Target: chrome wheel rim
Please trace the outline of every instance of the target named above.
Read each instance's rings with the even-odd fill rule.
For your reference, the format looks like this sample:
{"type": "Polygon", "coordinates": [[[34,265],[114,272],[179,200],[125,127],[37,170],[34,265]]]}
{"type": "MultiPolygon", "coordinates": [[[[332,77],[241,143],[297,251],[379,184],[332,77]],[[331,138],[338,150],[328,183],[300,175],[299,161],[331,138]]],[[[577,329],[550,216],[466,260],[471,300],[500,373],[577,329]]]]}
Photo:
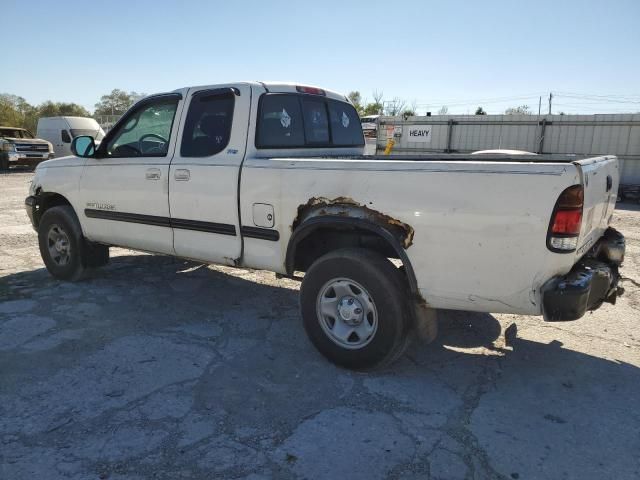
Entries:
{"type": "Polygon", "coordinates": [[[65,266],[70,262],[71,248],[68,235],[62,227],[56,224],[52,224],[49,228],[47,236],[47,245],[50,257],[55,264],[59,266],[65,266]]]}
{"type": "Polygon", "coordinates": [[[319,292],[317,300],[317,317],[320,324],[327,337],[342,348],[353,349],[359,349],[369,344],[374,337],[378,327],[378,316],[376,306],[367,290],[360,284],[350,279],[344,278],[335,278],[325,283],[319,292]]]}

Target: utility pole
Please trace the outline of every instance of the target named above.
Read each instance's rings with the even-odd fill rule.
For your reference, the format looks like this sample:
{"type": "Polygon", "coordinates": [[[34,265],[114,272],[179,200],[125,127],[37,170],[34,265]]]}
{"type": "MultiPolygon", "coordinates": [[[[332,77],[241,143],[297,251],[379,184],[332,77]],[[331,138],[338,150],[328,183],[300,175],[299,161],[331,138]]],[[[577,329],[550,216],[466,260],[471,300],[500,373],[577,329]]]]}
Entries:
{"type": "Polygon", "coordinates": [[[541,112],[541,101],[542,97],[540,95],[539,100],[539,105],[538,116],[540,116],[541,112]]]}
{"type": "Polygon", "coordinates": [[[548,112],[550,116],[552,112],[552,103],[553,95],[550,91],[549,98],[549,110],[548,112]]]}

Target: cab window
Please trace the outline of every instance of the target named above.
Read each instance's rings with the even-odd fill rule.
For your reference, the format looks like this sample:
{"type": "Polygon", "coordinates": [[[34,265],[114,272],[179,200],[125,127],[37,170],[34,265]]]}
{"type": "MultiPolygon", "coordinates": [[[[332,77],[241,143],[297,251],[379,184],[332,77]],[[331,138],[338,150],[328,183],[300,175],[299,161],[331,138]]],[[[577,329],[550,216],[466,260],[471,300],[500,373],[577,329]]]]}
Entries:
{"type": "Polygon", "coordinates": [[[334,146],[351,146],[363,144],[363,137],[361,125],[357,112],[352,106],[346,103],[334,101],[329,101],[328,106],[330,122],[332,134],[332,141],[334,146]]]}
{"type": "Polygon", "coordinates": [[[261,106],[259,110],[258,129],[256,143],[259,147],[266,148],[290,148],[304,146],[304,133],[301,106],[297,95],[279,94],[272,94],[264,96],[261,100],[261,106]]]}
{"type": "Polygon", "coordinates": [[[362,146],[364,142],[360,121],[355,109],[351,104],[315,95],[285,94],[274,93],[263,95],[260,101],[256,139],[256,148],[298,148],[321,147],[349,147],[362,146]]]}
{"type": "Polygon", "coordinates": [[[106,155],[113,157],[142,157],[146,156],[157,157],[167,156],[168,148],[172,127],[179,99],[174,97],[146,101],[134,110],[124,119],[106,145],[106,155]]]}
{"type": "Polygon", "coordinates": [[[235,96],[232,92],[225,94],[211,94],[204,91],[195,94],[192,98],[186,120],[181,145],[181,156],[186,157],[206,157],[214,155],[222,151],[229,143],[232,125],[235,96]]]}

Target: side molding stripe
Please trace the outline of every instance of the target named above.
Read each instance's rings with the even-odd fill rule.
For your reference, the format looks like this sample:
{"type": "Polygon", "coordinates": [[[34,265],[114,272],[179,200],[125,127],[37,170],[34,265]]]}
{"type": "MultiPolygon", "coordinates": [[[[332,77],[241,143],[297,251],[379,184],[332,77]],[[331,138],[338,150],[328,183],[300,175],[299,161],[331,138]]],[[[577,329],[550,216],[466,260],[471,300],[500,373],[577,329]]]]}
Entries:
{"type": "Polygon", "coordinates": [[[164,217],[103,210],[89,209],[85,209],[85,215],[90,218],[119,221],[124,222],[166,227],[179,229],[190,230],[234,236],[236,235],[235,225],[218,223],[181,219],[172,219],[168,217],[164,217]]]}
{"type": "Polygon", "coordinates": [[[278,241],[280,237],[278,231],[273,229],[263,228],[248,226],[241,226],[241,232],[243,236],[250,238],[272,241],[278,241]]]}
{"type": "MultiPolygon", "coordinates": [[[[91,218],[142,224],[180,229],[189,230],[233,236],[237,235],[235,226],[231,224],[227,224],[174,218],[112,211],[107,210],[85,209],[84,212],[87,217],[91,218]]],[[[270,241],[278,241],[280,237],[278,231],[271,229],[247,226],[241,226],[241,234],[246,237],[270,241]]]]}

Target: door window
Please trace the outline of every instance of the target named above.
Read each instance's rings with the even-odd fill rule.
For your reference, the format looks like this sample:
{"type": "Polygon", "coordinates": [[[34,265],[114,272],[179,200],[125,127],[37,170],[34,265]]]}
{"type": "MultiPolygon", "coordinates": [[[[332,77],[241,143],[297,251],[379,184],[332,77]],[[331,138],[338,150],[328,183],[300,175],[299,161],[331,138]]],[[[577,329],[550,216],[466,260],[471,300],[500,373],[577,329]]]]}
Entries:
{"type": "Polygon", "coordinates": [[[66,130],[61,130],[61,141],[64,143],[71,143],[71,138],[68,131],[66,130]]]}
{"type": "Polygon", "coordinates": [[[231,133],[235,95],[231,92],[227,94],[211,94],[204,91],[195,94],[192,98],[185,123],[181,146],[181,157],[208,157],[219,153],[228,145],[231,133]]]}
{"type": "Polygon", "coordinates": [[[130,113],[123,121],[108,141],[106,147],[106,155],[113,157],[162,157],[167,155],[170,137],[174,119],[179,99],[175,97],[147,101],[130,113]]]}

